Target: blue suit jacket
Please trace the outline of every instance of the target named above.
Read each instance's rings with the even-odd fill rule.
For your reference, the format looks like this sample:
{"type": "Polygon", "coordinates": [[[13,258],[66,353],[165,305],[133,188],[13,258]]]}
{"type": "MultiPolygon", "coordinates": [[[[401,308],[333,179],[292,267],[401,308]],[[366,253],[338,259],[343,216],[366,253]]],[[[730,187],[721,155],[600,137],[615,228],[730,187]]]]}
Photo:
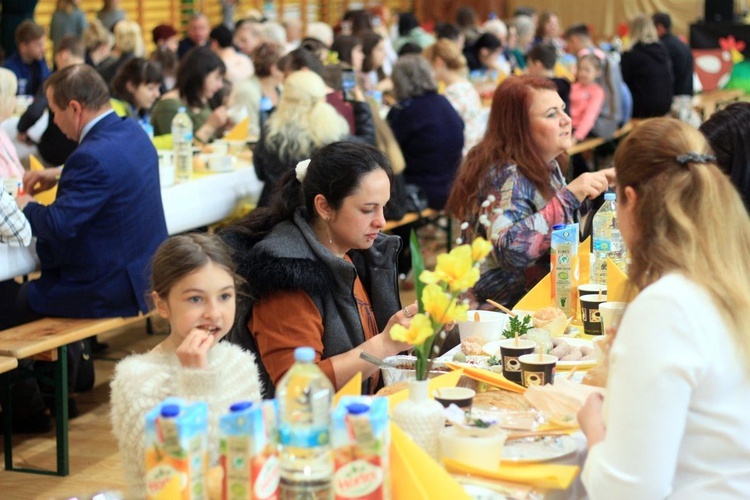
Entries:
{"type": "Polygon", "coordinates": [[[37,238],[37,250],[41,263],[41,277],[29,283],[28,301],[31,308],[41,314],[66,317],[96,317],[131,316],[148,309],[145,298],[148,288],[151,257],[160,243],[168,237],[160,191],[157,153],[150,140],[136,121],[111,113],[95,125],[68,159],[60,177],[56,201],[47,207],[31,202],[24,211],[37,238]]]}

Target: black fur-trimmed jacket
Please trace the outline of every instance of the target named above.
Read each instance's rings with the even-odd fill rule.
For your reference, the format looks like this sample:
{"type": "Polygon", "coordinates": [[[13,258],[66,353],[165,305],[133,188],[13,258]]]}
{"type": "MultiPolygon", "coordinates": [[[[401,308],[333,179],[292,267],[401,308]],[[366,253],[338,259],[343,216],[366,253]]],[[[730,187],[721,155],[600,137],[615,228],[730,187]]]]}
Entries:
{"type": "MultiPolygon", "coordinates": [[[[381,234],[368,250],[350,250],[351,263],[336,257],[319,242],[305,218],[305,210],[301,207],[295,214],[293,220],[280,223],[262,240],[253,245],[250,237],[239,232],[228,230],[221,233],[221,237],[233,250],[238,273],[246,282],[238,303],[236,320],[227,340],[258,354],[255,340],[248,327],[254,301],[279,291],[305,291],[312,299],[319,311],[323,322],[323,360],[348,351],[364,342],[364,333],[353,292],[354,278],[358,275],[369,296],[378,327],[382,331],[390,317],[401,308],[398,289],[396,260],[401,245],[400,238],[381,234]]],[[[273,397],[274,387],[264,366],[258,366],[265,388],[264,397],[273,397]]],[[[256,358],[263,362],[259,354],[256,358]]]]}

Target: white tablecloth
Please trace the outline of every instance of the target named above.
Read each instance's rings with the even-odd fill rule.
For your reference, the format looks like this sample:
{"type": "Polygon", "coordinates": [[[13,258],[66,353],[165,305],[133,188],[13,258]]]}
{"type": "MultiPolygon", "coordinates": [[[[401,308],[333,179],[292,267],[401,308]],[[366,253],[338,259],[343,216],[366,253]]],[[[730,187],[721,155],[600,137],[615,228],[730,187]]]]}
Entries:
{"type": "MultiPolygon", "coordinates": [[[[244,199],[253,203],[258,200],[263,184],[257,177],[253,168],[246,164],[232,172],[212,174],[162,189],[162,200],[169,234],[173,235],[218,222],[230,215],[237,203],[244,199]]],[[[27,274],[36,270],[39,265],[33,242],[31,248],[15,248],[0,243],[0,281],[27,274]]]]}

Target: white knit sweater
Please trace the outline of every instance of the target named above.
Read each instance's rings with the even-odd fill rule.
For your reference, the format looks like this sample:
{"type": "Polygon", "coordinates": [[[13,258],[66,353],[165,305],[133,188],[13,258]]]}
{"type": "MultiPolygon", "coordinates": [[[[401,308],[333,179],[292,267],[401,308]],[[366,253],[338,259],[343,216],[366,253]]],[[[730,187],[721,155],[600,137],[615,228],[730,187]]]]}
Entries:
{"type": "Polygon", "coordinates": [[[218,424],[220,416],[227,412],[231,404],[243,400],[260,401],[261,393],[259,379],[254,355],[232,344],[222,342],[213,347],[208,354],[209,369],[186,369],[181,366],[176,354],[153,352],[129,356],[117,364],[114,377],[111,383],[111,418],[114,435],[117,439],[130,492],[133,498],[145,498],[144,428],[146,414],[169,396],[184,398],[189,401],[205,401],[209,407],[209,433],[208,440],[210,465],[217,465],[219,458],[218,424]]]}

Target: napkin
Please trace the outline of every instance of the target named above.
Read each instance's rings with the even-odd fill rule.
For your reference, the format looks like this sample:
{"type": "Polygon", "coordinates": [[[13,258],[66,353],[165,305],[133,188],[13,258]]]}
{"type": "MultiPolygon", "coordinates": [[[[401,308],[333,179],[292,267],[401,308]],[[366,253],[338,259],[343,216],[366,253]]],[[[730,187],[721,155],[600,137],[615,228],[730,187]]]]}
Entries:
{"type": "Polygon", "coordinates": [[[521,310],[536,311],[540,309],[551,305],[551,279],[550,274],[548,274],[527,293],[512,309],[517,310],[521,310]]]}
{"type": "Polygon", "coordinates": [[[408,437],[396,424],[391,423],[391,469],[392,499],[397,500],[430,499],[445,498],[470,500],[471,498],[451,475],[408,437]]]}
{"type": "Polygon", "coordinates": [[[486,383],[490,385],[516,393],[523,393],[525,388],[507,379],[500,374],[484,369],[471,367],[464,365],[459,365],[450,361],[445,364],[454,370],[462,370],[465,375],[475,380],[486,383]]]}
{"type": "MultiPolygon", "coordinates": [[[[34,197],[35,201],[43,205],[51,205],[55,200],[56,198],[57,188],[56,184],[54,187],[48,190],[38,193],[34,197]]],[[[33,154],[29,156],[30,166],[30,171],[41,171],[45,170],[45,169],[41,162],[40,162],[33,154]]]]}
{"type": "Polygon", "coordinates": [[[229,132],[224,135],[223,140],[229,140],[246,141],[248,137],[249,133],[248,129],[249,127],[249,117],[247,117],[241,121],[234,126],[229,132]]]}
{"type": "Polygon", "coordinates": [[[464,464],[447,458],[442,459],[447,470],[453,473],[470,474],[488,478],[521,483],[544,489],[567,489],[576,477],[579,471],[579,466],[548,464],[518,464],[502,463],[491,469],[483,469],[464,464]]]}
{"type": "Polygon", "coordinates": [[[588,283],[590,279],[590,260],[591,238],[589,235],[581,244],[580,242],[578,251],[579,259],[579,284],[588,283]]]}
{"type": "Polygon", "coordinates": [[[333,406],[335,409],[338,405],[340,399],[344,396],[357,396],[361,395],[362,376],[361,372],[356,372],[358,373],[338,391],[334,396],[334,401],[333,406]]]}
{"type": "MultiPolygon", "coordinates": [[[[428,396],[433,399],[432,395],[435,390],[450,387],[455,387],[464,371],[460,369],[453,369],[456,370],[431,379],[429,381],[428,396]]],[[[391,413],[396,404],[408,399],[408,388],[407,388],[388,396],[391,413]]]]}
{"type": "Polygon", "coordinates": [[[631,299],[628,292],[628,276],[609,258],[607,258],[607,300],[613,302],[629,302],[631,299]]]}
{"type": "Polygon", "coordinates": [[[543,412],[548,419],[565,423],[571,427],[577,427],[576,416],[590,394],[597,392],[601,393],[605,392],[601,388],[572,382],[562,377],[556,377],[554,384],[549,384],[542,386],[533,385],[527,388],[524,396],[534,407],[543,412]]]}

